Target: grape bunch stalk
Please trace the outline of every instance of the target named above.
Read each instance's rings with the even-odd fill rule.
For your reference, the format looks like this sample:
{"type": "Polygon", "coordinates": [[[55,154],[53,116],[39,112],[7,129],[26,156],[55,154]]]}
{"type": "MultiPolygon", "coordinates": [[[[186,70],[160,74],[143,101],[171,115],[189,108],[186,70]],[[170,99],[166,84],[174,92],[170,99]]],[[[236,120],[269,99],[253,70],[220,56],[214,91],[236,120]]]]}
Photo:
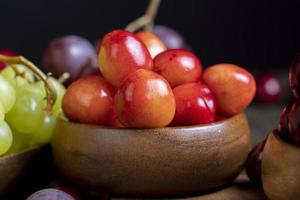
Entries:
{"type": "Polygon", "coordinates": [[[35,66],[32,62],[21,56],[9,56],[1,54],[0,57],[0,61],[6,64],[4,68],[0,70],[0,156],[20,151],[26,148],[49,142],[51,137],[54,126],[61,109],[61,100],[65,90],[64,86],[57,80],[45,74],[35,66]]]}

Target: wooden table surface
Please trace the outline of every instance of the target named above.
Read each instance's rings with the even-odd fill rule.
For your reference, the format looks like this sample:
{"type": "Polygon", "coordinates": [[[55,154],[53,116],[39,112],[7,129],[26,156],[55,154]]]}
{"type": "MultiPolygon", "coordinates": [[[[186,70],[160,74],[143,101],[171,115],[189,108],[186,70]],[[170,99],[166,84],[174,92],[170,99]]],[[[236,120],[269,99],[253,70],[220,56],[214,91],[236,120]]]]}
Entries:
{"type": "MultiPolygon", "coordinates": [[[[251,183],[245,173],[241,173],[233,183],[232,185],[225,188],[216,192],[211,193],[199,196],[182,198],[167,198],[170,200],[223,200],[263,200],[267,199],[263,192],[262,188],[254,185],[251,183]]],[[[112,200],[141,200],[144,198],[112,198],[112,200]]],[[[147,200],[151,200],[153,199],[149,199],[147,200]]]]}

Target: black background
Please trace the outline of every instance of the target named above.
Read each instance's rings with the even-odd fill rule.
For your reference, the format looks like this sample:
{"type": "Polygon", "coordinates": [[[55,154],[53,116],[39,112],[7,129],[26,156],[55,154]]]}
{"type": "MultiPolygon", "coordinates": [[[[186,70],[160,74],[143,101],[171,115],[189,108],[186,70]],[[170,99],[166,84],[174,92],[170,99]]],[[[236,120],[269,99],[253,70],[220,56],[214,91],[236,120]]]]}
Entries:
{"type": "MultiPolygon", "coordinates": [[[[171,26],[182,33],[206,66],[220,62],[232,62],[243,66],[249,69],[258,68],[287,68],[290,64],[292,58],[296,52],[300,50],[300,0],[294,0],[189,0],[162,0],[156,23],[171,26]]],[[[142,15],[149,1],[143,0],[89,0],[84,1],[60,0],[0,0],[0,48],[6,48],[11,49],[39,63],[43,51],[51,39],[62,35],[73,34],[84,36],[92,42],[96,41],[101,35],[114,29],[119,29],[124,27],[132,20],[142,15]]]]}

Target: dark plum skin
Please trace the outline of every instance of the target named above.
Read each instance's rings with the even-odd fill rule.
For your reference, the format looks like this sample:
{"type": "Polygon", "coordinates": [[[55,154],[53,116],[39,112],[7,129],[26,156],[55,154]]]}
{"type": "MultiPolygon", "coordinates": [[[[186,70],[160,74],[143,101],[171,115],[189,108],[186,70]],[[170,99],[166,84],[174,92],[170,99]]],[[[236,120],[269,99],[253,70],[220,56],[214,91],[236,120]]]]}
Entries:
{"type": "Polygon", "coordinates": [[[266,141],[267,140],[264,140],[256,145],[248,155],[248,157],[246,163],[246,171],[248,176],[253,183],[257,184],[261,184],[261,166],[262,154],[266,141]]]}
{"type": "Polygon", "coordinates": [[[300,78],[300,53],[298,53],[294,58],[294,59],[291,66],[290,65],[289,77],[289,81],[291,89],[295,97],[298,98],[300,97],[300,78]]]}

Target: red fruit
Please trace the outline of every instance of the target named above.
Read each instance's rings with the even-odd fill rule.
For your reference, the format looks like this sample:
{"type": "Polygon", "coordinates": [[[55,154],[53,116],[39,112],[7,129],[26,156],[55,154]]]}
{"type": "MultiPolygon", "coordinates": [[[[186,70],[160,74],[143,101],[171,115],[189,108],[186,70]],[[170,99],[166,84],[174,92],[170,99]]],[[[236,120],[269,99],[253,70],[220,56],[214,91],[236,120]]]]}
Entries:
{"type": "Polygon", "coordinates": [[[295,97],[298,98],[300,93],[300,53],[296,54],[296,55],[290,68],[289,75],[289,81],[291,89],[295,97]]]}
{"type": "Polygon", "coordinates": [[[206,69],[203,74],[203,80],[216,96],[217,106],[217,110],[221,115],[228,116],[232,116],[241,112],[249,105],[253,98],[255,94],[256,86],[255,81],[252,75],[246,70],[238,66],[231,64],[217,64],[206,69]]]}
{"type": "Polygon", "coordinates": [[[265,140],[256,145],[249,154],[246,163],[246,170],[247,174],[251,181],[257,184],[261,184],[261,166],[262,154],[266,141],[267,140],[265,140]]]}
{"type": "Polygon", "coordinates": [[[160,38],[167,47],[168,49],[183,48],[187,48],[188,44],[187,46],[185,39],[184,40],[183,36],[173,29],[172,28],[161,25],[157,25],[153,27],[152,32],[160,38]]]}
{"type": "Polygon", "coordinates": [[[116,100],[115,104],[118,118],[122,124],[126,127],[139,128],[155,128],[167,126],[172,120],[174,116],[175,112],[175,101],[173,93],[171,88],[168,83],[163,77],[158,74],[148,70],[140,69],[131,74],[122,85],[119,89],[116,95],[116,100]]]}
{"type": "Polygon", "coordinates": [[[227,119],[227,117],[226,116],[216,115],[215,120],[216,121],[221,121],[227,119]]]}
{"type": "Polygon", "coordinates": [[[155,57],[154,62],[154,66],[153,71],[157,72],[167,79],[171,86],[171,87],[175,87],[182,84],[198,81],[200,79],[202,70],[202,65],[199,59],[191,52],[186,50],[180,49],[172,49],[161,53],[155,57]]]}
{"type": "Polygon", "coordinates": [[[115,94],[114,89],[99,76],[93,75],[84,77],[72,83],[68,88],[63,98],[62,104],[62,108],[65,114],[71,121],[83,123],[103,125],[110,125],[109,116],[113,109],[113,99],[115,94]]]}
{"type": "Polygon", "coordinates": [[[45,51],[43,55],[42,61],[44,66],[47,71],[52,73],[56,77],[60,77],[64,72],[68,72],[70,74],[70,78],[68,82],[70,82],[84,76],[89,75],[93,72],[92,71],[98,68],[97,61],[97,57],[96,52],[92,44],[86,39],[79,36],[72,35],[68,35],[63,37],[57,38],[51,42],[45,51]]]}
{"type": "Polygon", "coordinates": [[[287,142],[300,146],[300,100],[297,100],[292,104],[288,106],[284,110],[282,114],[281,115],[278,132],[279,132],[280,137],[286,140],[287,142]]]}
{"type": "Polygon", "coordinates": [[[58,189],[68,194],[74,198],[74,200],[79,200],[81,199],[79,194],[72,188],[67,186],[61,186],[59,187],[58,188],[58,189]]]}
{"type": "Polygon", "coordinates": [[[151,70],[153,65],[151,57],[146,47],[142,41],[136,36],[132,33],[127,31],[121,30],[116,30],[105,35],[102,41],[98,58],[100,66],[100,69],[105,79],[111,84],[116,87],[119,87],[126,78],[130,74],[140,68],[147,69],[151,70]]]}
{"type": "Polygon", "coordinates": [[[257,86],[256,96],[256,100],[263,103],[276,103],[280,100],[281,94],[281,84],[278,78],[276,77],[271,73],[263,73],[259,75],[256,80],[257,86]]]}
{"type": "Polygon", "coordinates": [[[89,75],[94,75],[103,77],[100,71],[99,70],[98,68],[97,70],[93,71],[92,74],[89,75]]]}
{"type": "MultiPolygon", "coordinates": [[[[1,51],[0,49],[0,55],[11,56],[15,56],[17,55],[13,52],[9,50],[2,49],[1,51]]],[[[2,62],[0,62],[0,71],[6,67],[6,63],[2,62]]]]}
{"type": "MultiPolygon", "coordinates": [[[[108,119],[108,125],[116,128],[124,128],[124,126],[119,120],[117,116],[117,114],[115,106],[113,106],[113,107],[109,114],[108,119]]],[[[114,101],[115,103],[115,98],[114,101]]]]}
{"type": "Polygon", "coordinates": [[[176,103],[176,111],[175,116],[171,124],[175,126],[188,125],[194,125],[208,123],[215,121],[216,108],[216,104],[214,95],[211,91],[205,84],[197,83],[187,83],[189,84],[184,84],[177,87],[172,90],[174,94],[176,103]]]}
{"type": "Polygon", "coordinates": [[[154,34],[150,32],[147,32],[144,31],[136,33],[136,35],[146,46],[148,50],[151,55],[152,59],[153,58],[160,53],[166,50],[167,49],[163,42],[154,34]]]}
{"type": "Polygon", "coordinates": [[[289,131],[288,124],[289,123],[288,118],[290,112],[293,105],[293,103],[290,103],[289,105],[284,108],[280,116],[280,119],[277,130],[278,128],[279,135],[281,135],[289,131]]]}

